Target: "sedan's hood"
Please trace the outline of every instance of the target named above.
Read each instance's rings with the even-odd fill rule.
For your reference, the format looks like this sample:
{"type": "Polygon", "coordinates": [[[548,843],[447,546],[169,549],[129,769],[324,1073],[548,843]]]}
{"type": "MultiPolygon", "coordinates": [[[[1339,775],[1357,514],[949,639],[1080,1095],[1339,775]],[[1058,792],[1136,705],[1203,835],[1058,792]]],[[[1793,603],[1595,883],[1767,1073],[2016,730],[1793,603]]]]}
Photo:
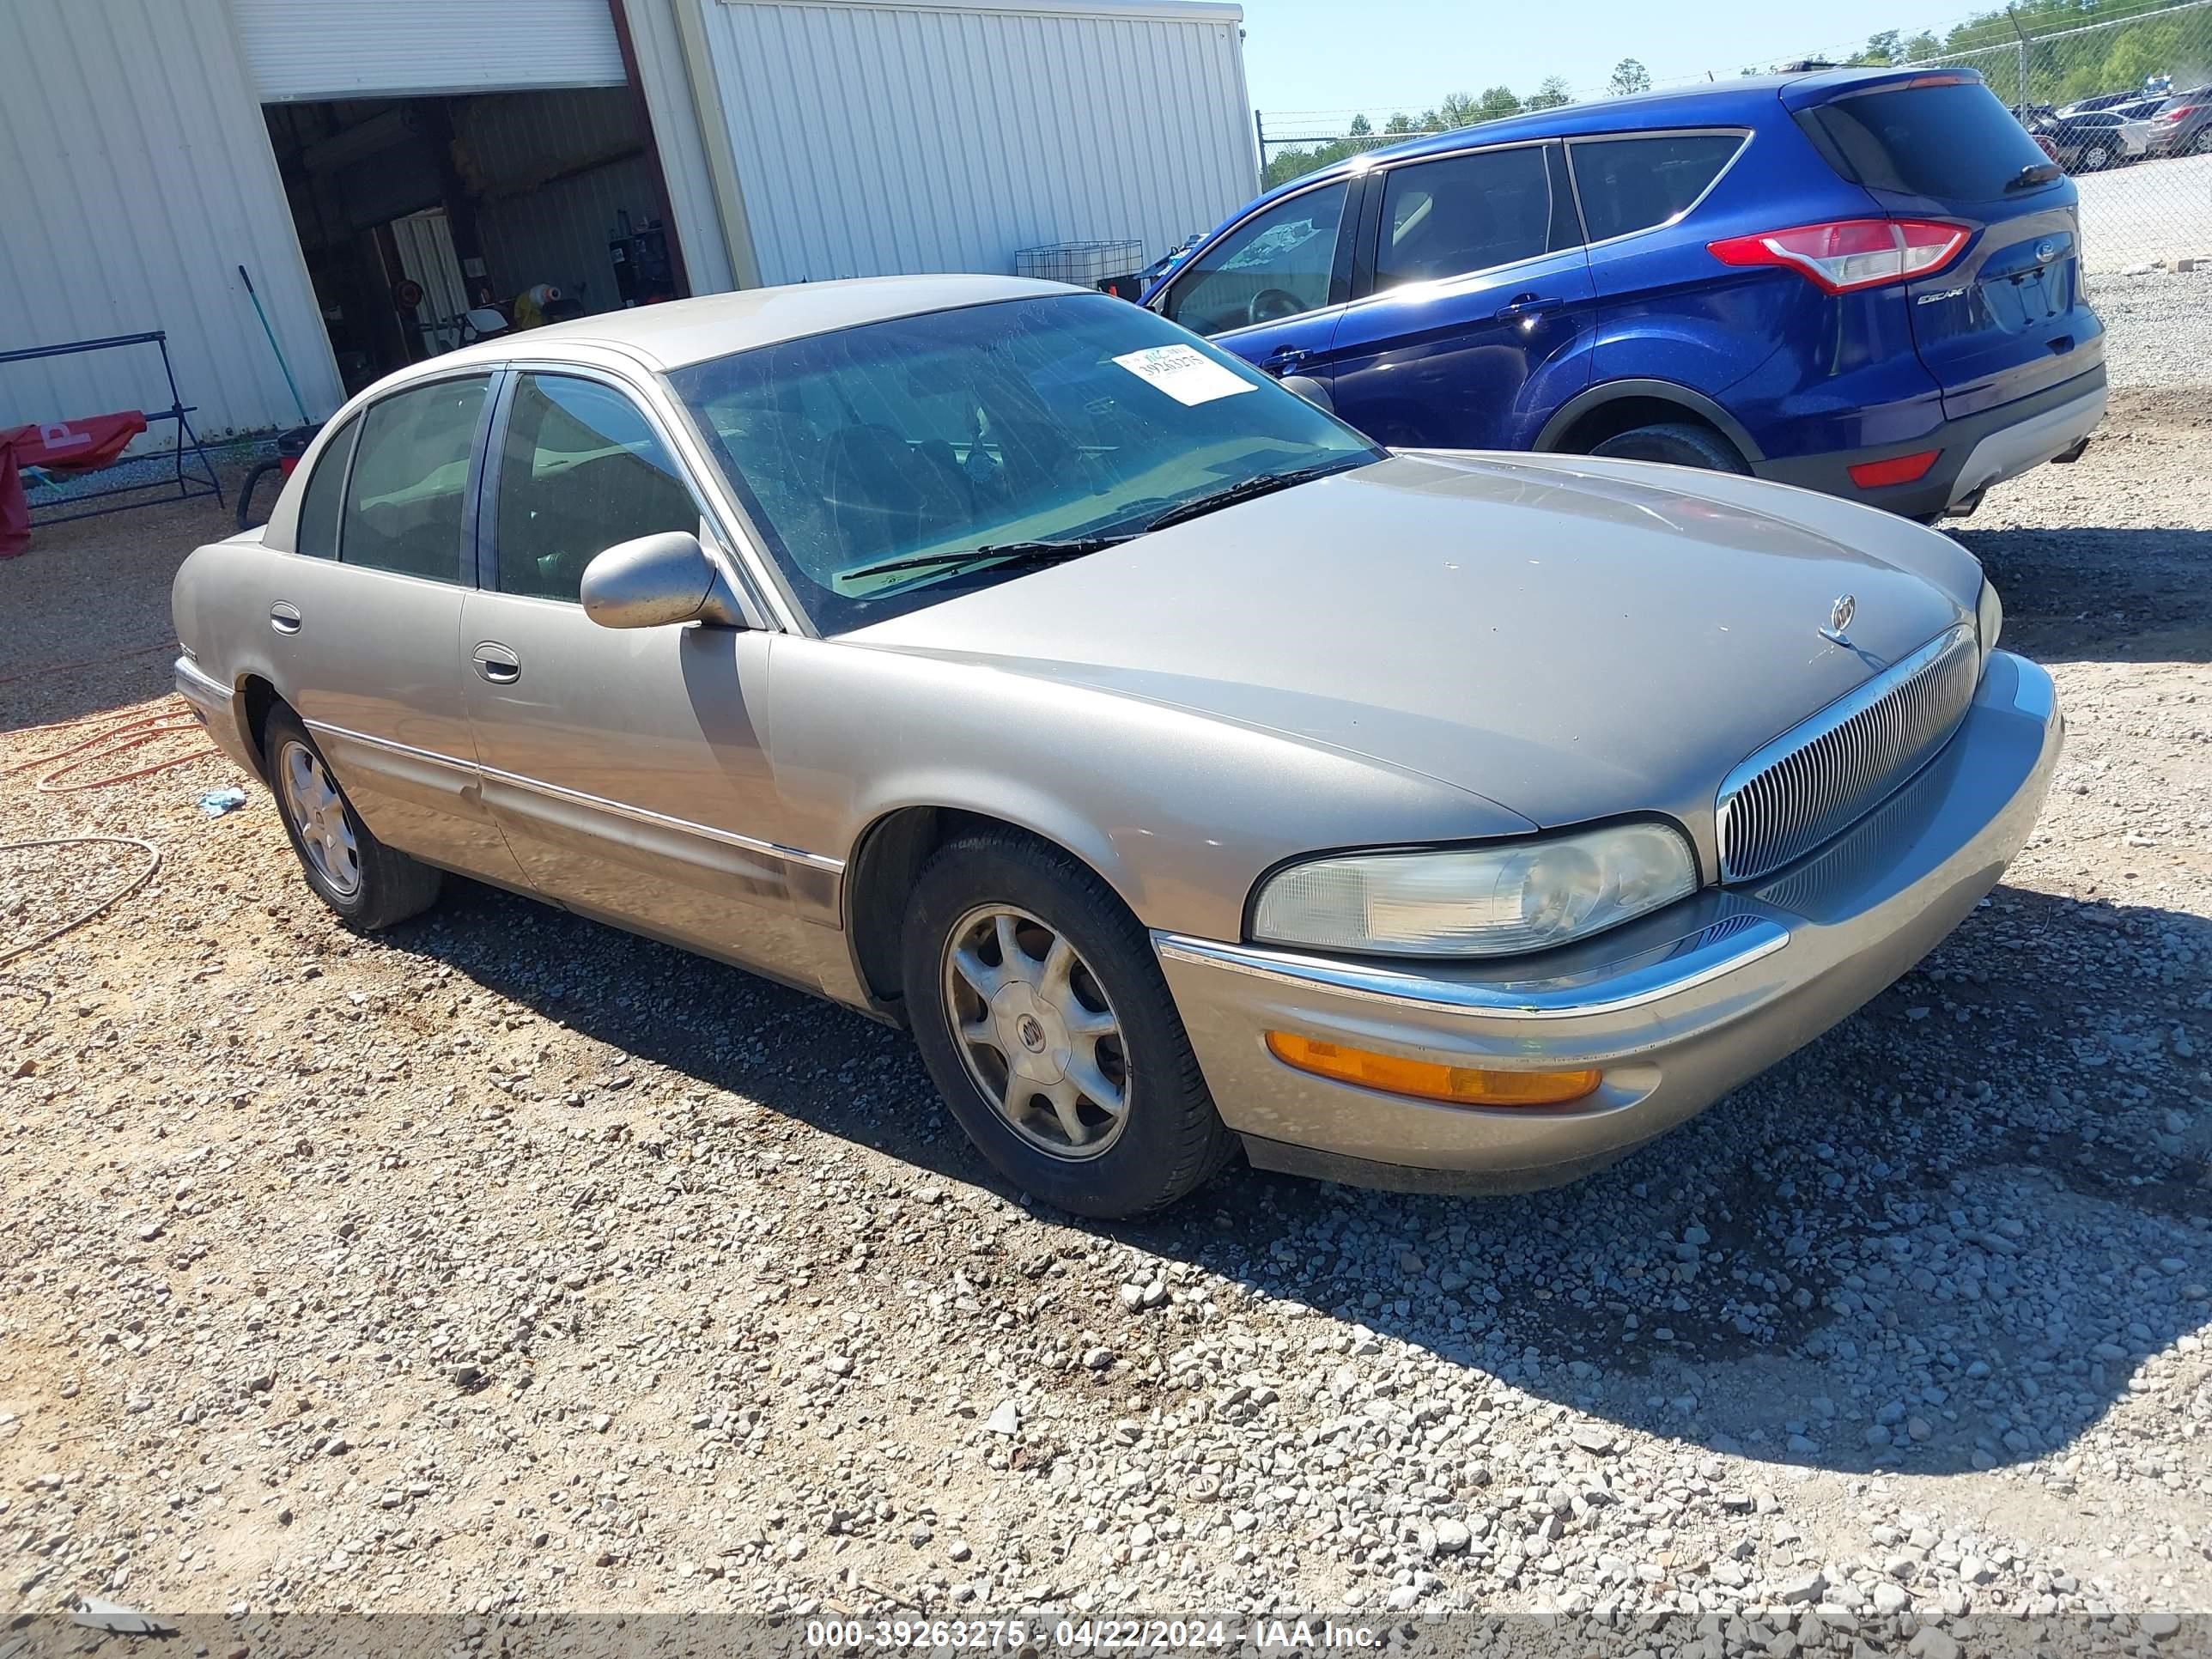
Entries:
{"type": "Polygon", "coordinates": [[[947,655],[1188,708],[1424,772],[1486,797],[1547,826],[1638,810],[1709,814],[1714,789],[1730,767],[1768,740],[1973,611],[1978,568],[1947,538],[1854,506],[1753,480],[1582,458],[1412,453],[1218,513],[1135,542],[856,631],[846,643],[947,655]],[[1856,601],[1846,649],[1819,633],[1844,594],[1856,601]]]}

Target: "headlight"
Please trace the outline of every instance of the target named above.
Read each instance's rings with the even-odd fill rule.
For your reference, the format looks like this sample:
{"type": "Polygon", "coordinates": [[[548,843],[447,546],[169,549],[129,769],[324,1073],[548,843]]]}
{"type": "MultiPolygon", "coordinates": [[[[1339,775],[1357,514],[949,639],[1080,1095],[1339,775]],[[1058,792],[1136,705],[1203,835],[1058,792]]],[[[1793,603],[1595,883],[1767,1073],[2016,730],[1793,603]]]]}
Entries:
{"type": "Polygon", "coordinates": [[[1549,948],[1606,930],[1687,896],[1697,887],[1694,856],[1681,834],[1661,824],[1637,823],[1545,839],[1468,850],[1376,853],[1320,859],[1285,869],[1262,885],[1255,905],[1252,932],[1261,942],[1340,951],[1430,957],[1510,955],[1549,948]]]}
{"type": "Polygon", "coordinates": [[[1984,579],[1980,589],[1977,609],[1977,623],[1981,659],[1984,664],[1991,652],[1996,648],[2002,624],[2003,612],[2001,599],[1994,585],[1984,579]]]}

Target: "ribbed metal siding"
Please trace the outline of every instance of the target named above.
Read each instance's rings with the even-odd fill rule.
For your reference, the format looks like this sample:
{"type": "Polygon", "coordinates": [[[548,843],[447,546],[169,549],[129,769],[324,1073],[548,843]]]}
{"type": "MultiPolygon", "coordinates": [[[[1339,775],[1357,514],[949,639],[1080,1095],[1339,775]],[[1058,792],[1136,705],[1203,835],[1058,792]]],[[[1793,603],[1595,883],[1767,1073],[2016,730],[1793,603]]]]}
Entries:
{"type": "Polygon", "coordinates": [[[1932,641],[1841,702],[1778,738],[1734,771],[1719,792],[1717,827],[1723,881],[1751,880],[1794,861],[1855,823],[1913,775],[1949,739],[1972,702],[1979,672],[1979,649],[1973,629],[1962,626],[1932,641]]]}
{"type": "MultiPolygon", "coordinates": [[[[700,121],[670,0],[624,0],[640,87],[647,106],[686,273],[695,295],[726,291],[734,285],[702,137],[700,121]]],[[[673,3],[696,4],[699,0],[673,0],[673,3]]],[[[708,118],[720,119],[720,112],[709,112],[708,118]]]]}
{"type": "Polygon", "coordinates": [[[449,0],[230,0],[257,98],[264,102],[623,84],[625,78],[607,0],[529,0],[527,4],[465,4],[449,0]]]}
{"type": "MultiPolygon", "coordinates": [[[[221,0],[9,0],[0,6],[0,349],[155,329],[167,330],[180,386],[203,434],[295,422],[299,416],[235,267],[246,264],[313,416],[329,414],[343,398],[263,123],[221,0]]],[[[137,347],[127,351],[0,367],[0,426],[168,403],[157,355],[137,347]]]]}
{"type": "Polygon", "coordinates": [[[820,4],[774,0],[703,0],[712,58],[765,283],[927,271],[1012,272],[1016,249],[1053,241],[1139,238],[1151,257],[1218,220],[1259,189],[1236,6],[1084,5],[1016,9],[867,0],[820,4]]]}

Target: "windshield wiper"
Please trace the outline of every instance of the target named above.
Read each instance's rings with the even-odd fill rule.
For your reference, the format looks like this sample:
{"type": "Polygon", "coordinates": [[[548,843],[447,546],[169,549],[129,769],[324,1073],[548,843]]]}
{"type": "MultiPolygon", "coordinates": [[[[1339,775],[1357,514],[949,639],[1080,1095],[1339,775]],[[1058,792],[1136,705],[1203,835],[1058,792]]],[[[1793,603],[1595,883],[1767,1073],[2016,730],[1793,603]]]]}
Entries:
{"type": "Polygon", "coordinates": [[[2029,188],[2052,181],[2063,176],[2063,168],[2057,163],[2046,161],[2043,162],[2026,165],[2004,187],[2007,192],[2029,188]]]}
{"type": "Polygon", "coordinates": [[[1022,541],[902,557],[839,573],[837,580],[848,581],[902,571],[995,561],[997,568],[1042,567],[1083,556],[1129,540],[1138,532],[1123,532],[1077,538],[1022,541]]]}
{"type": "Polygon", "coordinates": [[[1279,473],[1260,475],[1174,506],[1149,520],[1144,527],[1147,532],[1162,529],[1266,495],[1296,486],[1365,463],[1370,457],[1361,457],[1351,461],[1333,461],[1279,473]]]}

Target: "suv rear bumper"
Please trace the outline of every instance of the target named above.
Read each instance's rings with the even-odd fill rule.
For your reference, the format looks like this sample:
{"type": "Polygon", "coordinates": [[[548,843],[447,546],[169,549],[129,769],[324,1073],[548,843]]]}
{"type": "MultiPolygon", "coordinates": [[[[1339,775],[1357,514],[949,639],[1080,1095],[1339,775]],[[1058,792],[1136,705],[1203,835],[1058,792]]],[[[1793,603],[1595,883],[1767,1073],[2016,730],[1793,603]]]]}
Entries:
{"type": "Polygon", "coordinates": [[[1759,477],[1816,489],[1911,517],[1930,518],[1975,500],[1987,488],[2081,447],[2103,419],[2107,397],[2106,368],[2101,365],[2040,392],[1943,424],[1909,441],[1856,450],[1765,459],[1751,464],[1759,477]],[[1942,451],[1928,474],[1910,483],[1863,489],[1851,481],[1850,467],[1923,453],[1932,447],[1942,451]]]}

